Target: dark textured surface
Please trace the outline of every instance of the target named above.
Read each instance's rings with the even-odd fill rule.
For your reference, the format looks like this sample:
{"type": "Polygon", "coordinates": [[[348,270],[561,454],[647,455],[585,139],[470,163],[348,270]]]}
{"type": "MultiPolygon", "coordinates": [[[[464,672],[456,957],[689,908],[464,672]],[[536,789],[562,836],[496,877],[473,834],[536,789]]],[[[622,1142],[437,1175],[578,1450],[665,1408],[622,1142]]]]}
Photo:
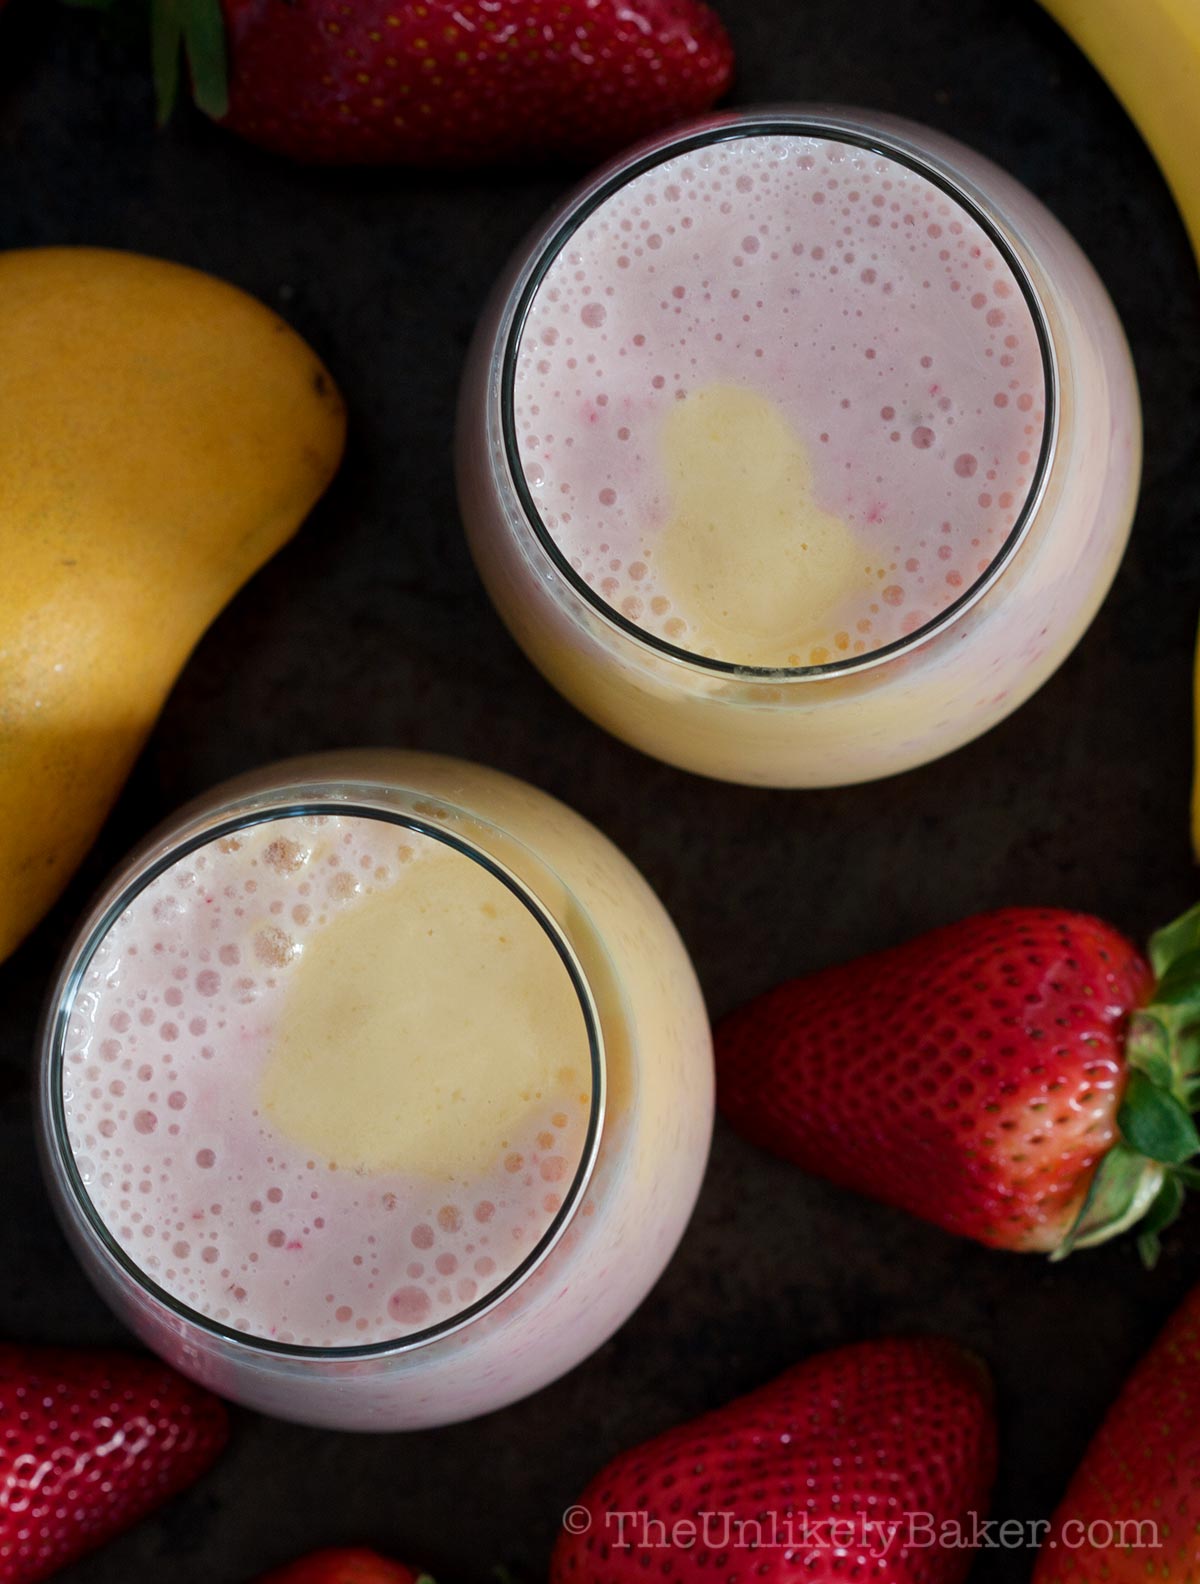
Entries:
{"type": "MultiPolygon", "coordinates": [[[[90,888],[154,819],[221,777],[293,751],[385,741],[474,756],[531,779],[590,815],[642,867],[681,924],[715,1014],[770,982],[993,904],[1044,901],[1096,910],[1138,935],[1186,905],[1195,890],[1186,842],[1190,644],[1199,590],[1200,295],[1185,236],[1152,160],[1097,77],[1035,6],[1022,0],[725,0],[740,59],[739,102],[815,98],[872,105],[943,127],[1009,167],[1056,210],[1098,264],[1129,330],[1145,399],[1148,443],[1145,488],[1132,546],[1109,602],[1073,658],[1035,700],[987,738],[936,765],[874,786],[812,795],[746,791],[691,778],[646,760],[593,729],[542,682],[508,640],[472,573],[451,492],[450,447],[454,391],[472,320],[508,252],[562,183],[539,175],[450,179],[306,173],[258,155],[190,115],[158,137],[135,50],[47,0],[14,0],[0,25],[0,245],[87,241],[158,253],[224,275],[278,307],[328,360],[351,404],[352,442],[342,477],[301,535],[239,596],[202,641],[85,873],[37,935],[0,973],[0,1335],[96,1343],[118,1334],[64,1249],[37,1182],[30,1130],[29,1063],[38,1003],[53,960],[90,888]]],[[[196,1491],[68,1575],[81,1584],[242,1580],[308,1546],[354,1538],[427,1562],[445,1584],[482,1584],[501,1560],[530,1584],[542,1577],[560,1510],[614,1450],[752,1385],[816,1347],[890,1330],[938,1328],[978,1349],[997,1373],[1004,1451],[996,1511],[1026,1519],[1046,1515],[1120,1378],[1197,1271],[1197,1211],[1172,1233],[1159,1271],[1143,1276],[1128,1246],[1084,1255],[1061,1267],[986,1252],[802,1178],[719,1129],[703,1200],[677,1260],[640,1312],[599,1355],[529,1402],[475,1424],[410,1437],[358,1438],[305,1431],[241,1413],[229,1456],[196,1491]]],[[[1025,1578],[1030,1558],[994,1552],[975,1569],[980,1584],[1025,1578]]]]}

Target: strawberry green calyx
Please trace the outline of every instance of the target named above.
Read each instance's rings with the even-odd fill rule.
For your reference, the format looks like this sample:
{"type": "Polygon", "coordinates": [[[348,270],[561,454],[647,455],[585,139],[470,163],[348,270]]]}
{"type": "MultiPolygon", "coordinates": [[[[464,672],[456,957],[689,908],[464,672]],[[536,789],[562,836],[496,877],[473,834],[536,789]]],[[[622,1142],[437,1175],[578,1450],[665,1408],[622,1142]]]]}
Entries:
{"type": "MultiPolygon", "coordinates": [[[[140,0],[149,12],[151,58],[158,124],[163,127],[170,118],[178,97],[181,61],[186,61],[196,104],[217,121],[224,117],[229,110],[229,73],[227,40],[220,0],[140,0]]],[[[71,7],[107,12],[119,9],[123,0],[64,0],[71,7]]]]}
{"type": "Polygon", "coordinates": [[[150,0],[152,65],[159,125],[164,125],[170,117],[177,99],[181,56],[186,59],[196,104],[214,119],[222,119],[229,109],[228,61],[224,22],[219,0],[150,0]]]}
{"type": "Polygon", "coordinates": [[[1129,1073],[1116,1120],[1121,1137],[1108,1151],[1094,1175],[1079,1217],[1051,1257],[1057,1261],[1076,1249],[1097,1245],[1136,1225],[1138,1246],[1144,1263],[1151,1269],[1159,1257],[1161,1233],[1180,1216],[1187,1188],[1200,1188],[1200,1136],[1194,1115],[1200,1110],[1200,908],[1199,904],[1151,937],[1147,953],[1157,980],[1149,1002],[1131,1015],[1124,1050],[1129,1073]]]}

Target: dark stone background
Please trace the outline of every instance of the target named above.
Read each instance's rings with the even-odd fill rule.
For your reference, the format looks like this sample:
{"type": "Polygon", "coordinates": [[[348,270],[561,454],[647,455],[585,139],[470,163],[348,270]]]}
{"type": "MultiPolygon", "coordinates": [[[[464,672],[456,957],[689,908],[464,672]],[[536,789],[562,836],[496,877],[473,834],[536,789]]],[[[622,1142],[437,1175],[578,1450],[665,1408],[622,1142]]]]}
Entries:
{"type": "MultiPolygon", "coordinates": [[[[302,533],[243,591],[202,640],[85,872],[38,933],[0,973],[0,1335],[93,1344],[120,1336],[63,1247],[37,1178],[30,1126],[29,1069],[38,1005],[54,958],[93,885],[152,821],[220,778],[289,752],[378,741],[475,756],[535,781],[588,814],[643,868],[681,926],[716,1014],[774,981],[994,904],[1046,902],[1095,910],[1139,937],[1195,895],[1186,835],[1190,653],[1199,581],[1200,292],[1184,232],[1152,159],[1098,77],[1030,0],[723,0],[741,60],[737,102],[816,98],[879,107],[942,127],[1008,166],[1061,216],[1101,269],[1130,333],[1147,409],[1147,478],[1132,545],[1110,600],[1073,658],[1030,704],[986,738],[937,764],[876,785],[821,793],[749,791],[696,779],[647,760],[596,730],[545,685],[510,642],[476,582],[460,530],[451,482],[451,416],[462,354],[485,292],[523,232],[564,183],[540,173],[459,177],[305,172],[256,153],[189,113],[157,135],[137,47],[47,0],[14,0],[0,25],[0,246],[83,241],[157,253],[224,275],[279,308],[326,358],[350,401],[352,440],[342,476],[302,533]]],[[[428,1564],[445,1584],[483,1584],[499,1560],[530,1584],[543,1577],[560,1512],[610,1453],[757,1383],[819,1347],[896,1330],[939,1329],[979,1350],[997,1374],[1004,1454],[995,1510],[1027,1519],[1047,1514],[1122,1377],[1195,1274],[1196,1211],[1171,1234],[1160,1269],[1145,1276],[1128,1245],[1080,1255],[1063,1266],[984,1251],[811,1180],[747,1147],[719,1125],[708,1185],[680,1253],[641,1311],[596,1357],[530,1401],[476,1423],[404,1438],[315,1433],[239,1412],[231,1450],[212,1476],[162,1514],[70,1572],[78,1584],[238,1581],[320,1542],[363,1541],[428,1564]]],[[[994,1553],[977,1564],[978,1584],[1025,1579],[1031,1558],[994,1553]]]]}

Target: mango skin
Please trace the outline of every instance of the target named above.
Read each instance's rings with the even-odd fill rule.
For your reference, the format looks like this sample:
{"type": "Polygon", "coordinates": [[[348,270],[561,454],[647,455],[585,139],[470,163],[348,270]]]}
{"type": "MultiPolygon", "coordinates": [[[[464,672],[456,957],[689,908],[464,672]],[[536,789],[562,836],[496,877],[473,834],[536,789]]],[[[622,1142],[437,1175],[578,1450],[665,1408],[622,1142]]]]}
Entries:
{"type": "Polygon", "coordinates": [[[125,253],[83,247],[0,252],[0,961],[10,954],[52,904],[94,840],[188,656],[204,630],[242,584],[295,532],[336,471],[344,448],[345,410],[332,378],[305,342],[262,304],[226,283],[185,267],[125,253]]]}

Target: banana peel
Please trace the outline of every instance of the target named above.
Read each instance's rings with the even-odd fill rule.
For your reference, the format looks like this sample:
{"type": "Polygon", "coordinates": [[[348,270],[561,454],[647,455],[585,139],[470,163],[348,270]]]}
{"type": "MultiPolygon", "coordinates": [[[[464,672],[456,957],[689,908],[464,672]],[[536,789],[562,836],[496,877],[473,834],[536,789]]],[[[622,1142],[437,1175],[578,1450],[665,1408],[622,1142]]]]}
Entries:
{"type": "Polygon", "coordinates": [[[1043,6],[1091,60],[1127,110],[1154,155],[1170,187],[1200,262],[1200,0],[1042,0],[1043,6]]]}
{"type": "MultiPolygon", "coordinates": [[[[1062,26],[1105,78],[1150,147],[1170,187],[1200,264],[1200,0],[1041,0],[1046,11],[1062,26]]],[[[1197,748],[1191,800],[1191,835],[1193,851],[1200,862],[1200,638],[1198,634],[1193,677],[1193,740],[1197,748]]]]}

